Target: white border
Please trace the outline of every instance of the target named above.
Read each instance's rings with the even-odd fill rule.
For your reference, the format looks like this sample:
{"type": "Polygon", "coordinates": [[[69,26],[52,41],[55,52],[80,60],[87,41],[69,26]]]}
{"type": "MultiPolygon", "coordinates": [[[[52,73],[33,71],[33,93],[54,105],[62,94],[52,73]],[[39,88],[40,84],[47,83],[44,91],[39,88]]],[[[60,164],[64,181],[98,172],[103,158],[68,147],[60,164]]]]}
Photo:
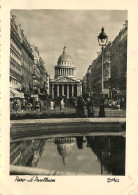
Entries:
{"type": "Polygon", "coordinates": [[[2,28],[2,36],[1,43],[2,41],[1,74],[1,79],[2,83],[1,88],[2,92],[1,101],[1,112],[2,112],[0,125],[1,129],[1,141],[0,145],[1,149],[0,166],[0,192],[5,195],[8,194],[16,195],[25,194],[37,194],[39,195],[44,194],[53,195],[57,194],[72,195],[90,195],[94,194],[117,195],[123,194],[122,195],[134,194],[138,191],[137,186],[136,179],[138,174],[137,169],[137,148],[138,112],[138,86],[137,82],[138,74],[138,1],[136,0],[115,0],[117,1],[109,0],[98,1],[94,0],[72,0],[68,1],[62,0],[34,0],[23,0],[25,1],[13,0],[12,2],[9,0],[3,0],[1,4],[2,6],[1,16],[2,28]],[[127,137],[126,141],[127,145],[126,150],[126,176],[118,177],[120,181],[119,183],[107,183],[107,176],[70,176],[55,176],[56,183],[18,183],[14,182],[15,176],[9,176],[9,131],[10,127],[9,114],[9,51],[10,34],[9,31],[10,13],[10,9],[93,9],[100,10],[104,9],[123,10],[128,10],[128,54],[127,77],[127,137]]]}

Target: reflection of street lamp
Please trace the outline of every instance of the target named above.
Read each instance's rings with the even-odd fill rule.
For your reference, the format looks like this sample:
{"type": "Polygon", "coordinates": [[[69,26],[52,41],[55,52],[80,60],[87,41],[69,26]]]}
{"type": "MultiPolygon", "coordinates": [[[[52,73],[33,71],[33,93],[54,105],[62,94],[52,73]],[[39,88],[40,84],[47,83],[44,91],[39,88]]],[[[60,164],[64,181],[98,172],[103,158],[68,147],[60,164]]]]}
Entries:
{"type": "Polygon", "coordinates": [[[105,151],[101,151],[101,175],[103,175],[104,168],[103,165],[104,152],[105,151]]]}

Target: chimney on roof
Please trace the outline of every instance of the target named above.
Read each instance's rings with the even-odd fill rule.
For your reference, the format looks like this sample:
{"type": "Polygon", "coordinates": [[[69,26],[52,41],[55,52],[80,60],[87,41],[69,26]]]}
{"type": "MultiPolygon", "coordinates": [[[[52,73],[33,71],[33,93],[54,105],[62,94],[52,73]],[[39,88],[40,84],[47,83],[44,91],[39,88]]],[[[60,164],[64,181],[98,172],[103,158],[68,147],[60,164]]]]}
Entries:
{"type": "Polygon", "coordinates": [[[14,15],[12,15],[13,20],[15,21],[16,16],[14,15]]]}
{"type": "Polygon", "coordinates": [[[128,22],[129,21],[125,20],[126,29],[128,26],[128,22]]]}

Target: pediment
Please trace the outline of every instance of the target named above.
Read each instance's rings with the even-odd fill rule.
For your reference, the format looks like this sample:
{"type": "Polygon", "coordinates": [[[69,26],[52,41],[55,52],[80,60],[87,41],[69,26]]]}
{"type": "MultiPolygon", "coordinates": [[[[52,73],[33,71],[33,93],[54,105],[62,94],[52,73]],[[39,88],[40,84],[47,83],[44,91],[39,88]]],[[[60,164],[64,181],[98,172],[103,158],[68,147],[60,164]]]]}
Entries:
{"type": "Polygon", "coordinates": [[[75,79],[67,77],[60,77],[51,81],[53,82],[56,83],[54,82],[59,83],[77,83],[79,82],[75,80],[75,79]]]}

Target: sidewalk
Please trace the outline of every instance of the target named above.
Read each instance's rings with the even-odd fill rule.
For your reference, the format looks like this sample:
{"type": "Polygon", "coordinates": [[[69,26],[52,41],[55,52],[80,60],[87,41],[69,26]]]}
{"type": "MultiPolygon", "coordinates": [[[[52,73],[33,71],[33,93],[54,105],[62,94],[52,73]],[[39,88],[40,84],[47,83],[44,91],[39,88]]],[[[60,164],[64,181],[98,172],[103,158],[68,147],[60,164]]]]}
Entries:
{"type": "Polygon", "coordinates": [[[119,135],[121,133],[125,133],[125,125],[126,119],[124,118],[73,118],[62,118],[58,119],[45,119],[19,120],[15,120],[11,121],[11,125],[10,132],[11,140],[20,139],[20,138],[24,139],[28,137],[34,137],[36,138],[46,136],[54,136],[56,135],[65,136],[65,134],[71,135],[75,133],[79,134],[83,134],[96,133],[104,133],[105,135],[115,133],[119,135]]]}
{"type": "MultiPolygon", "coordinates": [[[[26,118],[46,118],[44,117],[49,118],[71,118],[76,117],[74,118],[80,117],[84,117],[83,113],[75,108],[71,107],[66,107],[65,110],[60,110],[60,107],[56,107],[56,109],[55,110],[45,109],[47,110],[37,111],[28,111],[30,110],[24,111],[19,111],[17,112],[15,111],[11,113],[11,119],[18,118],[25,118],[25,114],[26,116],[26,118]],[[19,117],[20,116],[22,117],[19,117]]],[[[109,108],[105,108],[105,117],[126,117],[126,110],[116,110],[109,108]]],[[[96,107],[94,109],[94,117],[98,117],[99,113],[99,109],[100,108],[96,107]]]]}

